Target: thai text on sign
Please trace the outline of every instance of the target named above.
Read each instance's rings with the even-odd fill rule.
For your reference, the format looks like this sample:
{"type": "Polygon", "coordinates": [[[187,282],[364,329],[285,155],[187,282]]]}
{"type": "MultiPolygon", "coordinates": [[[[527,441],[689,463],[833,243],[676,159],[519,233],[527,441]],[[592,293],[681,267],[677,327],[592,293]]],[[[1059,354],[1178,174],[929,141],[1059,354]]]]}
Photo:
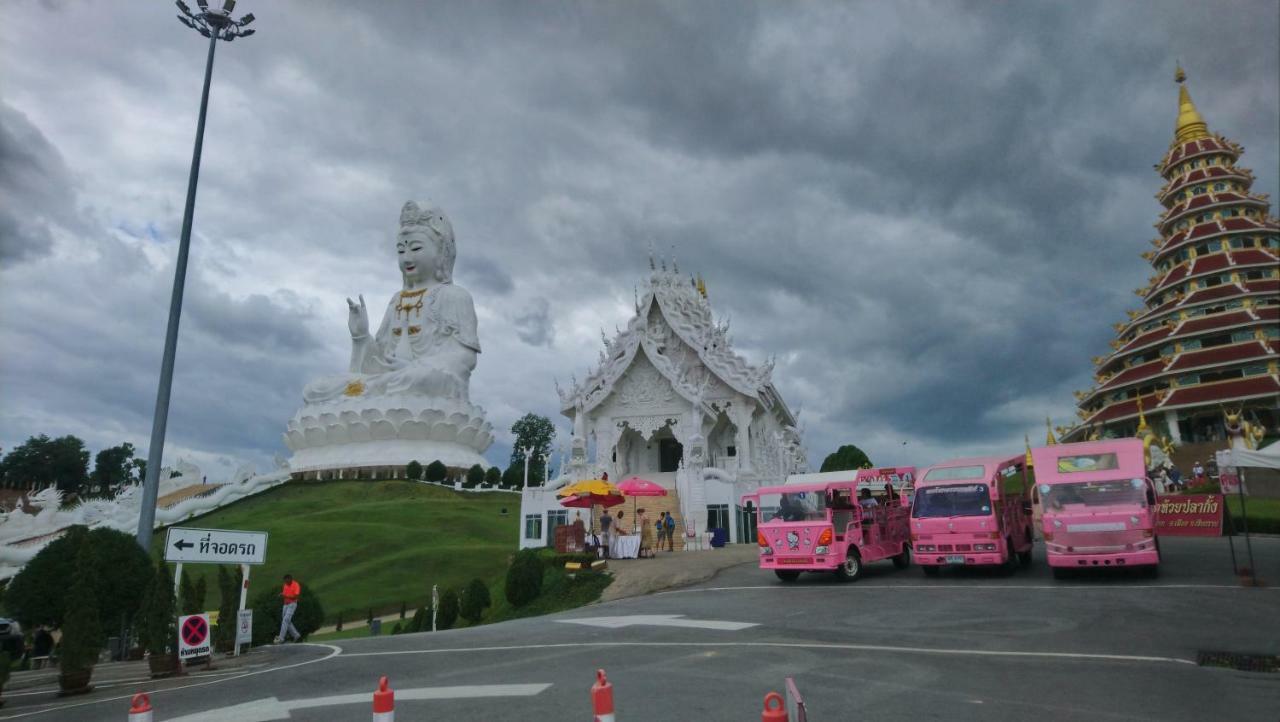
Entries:
{"type": "Polygon", "coordinates": [[[1197,494],[1193,495],[1163,496],[1159,498],[1156,531],[1157,535],[1180,536],[1221,536],[1223,527],[1223,498],[1221,494],[1197,494]]]}

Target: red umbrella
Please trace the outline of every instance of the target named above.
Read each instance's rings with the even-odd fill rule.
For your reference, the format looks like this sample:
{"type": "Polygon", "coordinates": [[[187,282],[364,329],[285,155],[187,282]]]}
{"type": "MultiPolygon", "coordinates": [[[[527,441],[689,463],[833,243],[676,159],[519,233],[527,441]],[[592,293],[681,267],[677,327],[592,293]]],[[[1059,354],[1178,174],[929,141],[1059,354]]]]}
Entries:
{"type": "Polygon", "coordinates": [[[634,497],[645,496],[668,496],[668,490],[655,482],[634,476],[617,483],[617,487],[624,495],[633,497],[633,519],[635,518],[636,508],[634,497]]]}

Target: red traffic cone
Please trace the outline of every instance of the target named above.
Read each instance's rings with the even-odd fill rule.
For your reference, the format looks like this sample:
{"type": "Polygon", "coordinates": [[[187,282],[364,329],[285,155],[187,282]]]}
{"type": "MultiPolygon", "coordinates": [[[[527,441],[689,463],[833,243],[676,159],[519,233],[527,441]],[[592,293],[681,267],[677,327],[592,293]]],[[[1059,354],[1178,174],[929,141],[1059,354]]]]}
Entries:
{"type": "Polygon", "coordinates": [[[149,703],[149,697],[144,693],[138,693],[133,696],[131,700],[131,705],[128,718],[128,722],[152,722],[153,716],[151,707],[149,703]]]}
{"type": "Polygon", "coordinates": [[[591,693],[594,712],[594,722],[615,722],[613,695],[613,685],[607,681],[604,669],[598,669],[596,682],[591,689],[591,693]]]}
{"type": "Polygon", "coordinates": [[[386,676],[382,676],[379,681],[379,685],[373,696],[372,722],[394,722],[394,692],[388,687],[388,680],[386,676]]]}
{"type": "Polygon", "coordinates": [[[762,722],[788,722],[788,715],[783,697],[778,692],[769,692],[764,699],[764,706],[761,719],[762,722]]]}

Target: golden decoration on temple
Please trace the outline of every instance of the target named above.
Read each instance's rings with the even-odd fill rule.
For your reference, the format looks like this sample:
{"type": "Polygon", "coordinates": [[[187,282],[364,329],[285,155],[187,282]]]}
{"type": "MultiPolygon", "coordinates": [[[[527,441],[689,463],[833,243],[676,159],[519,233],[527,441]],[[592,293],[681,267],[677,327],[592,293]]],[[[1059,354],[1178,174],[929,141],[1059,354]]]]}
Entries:
{"type": "Polygon", "coordinates": [[[348,383],[344,390],[344,395],[349,397],[360,396],[365,391],[365,387],[362,381],[356,380],[348,383]]]}
{"type": "Polygon", "coordinates": [[[1046,417],[1046,445],[1056,445],[1058,442],[1054,435],[1052,423],[1050,417],[1046,417]]]}
{"type": "Polygon", "coordinates": [[[1208,138],[1212,137],[1208,130],[1207,125],[1194,104],[1186,87],[1183,83],[1186,79],[1186,73],[1178,66],[1175,75],[1175,80],[1179,85],[1179,112],[1175,132],[1175,143],[1179,145],[1190,141],[1208,138]]]}

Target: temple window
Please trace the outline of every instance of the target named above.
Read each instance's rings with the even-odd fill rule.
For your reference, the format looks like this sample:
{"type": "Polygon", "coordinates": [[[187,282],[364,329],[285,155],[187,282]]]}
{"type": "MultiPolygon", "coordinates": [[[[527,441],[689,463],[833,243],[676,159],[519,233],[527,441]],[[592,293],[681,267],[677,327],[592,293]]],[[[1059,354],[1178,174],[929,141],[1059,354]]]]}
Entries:
{"type": "Polygon", "coordinates": [[[1213,185],[1214,190],[1218,192],[1226,190],[1226,186],[1223,182],[1218,182],[1213,185]]]}
{"type": "Polygon", "coordinates": [[[1254,376],[1267,374],[1268,370],[1265,365],[1252,365],[1244,367],[1243,372],[1243,376],[1254,376]]]}
{"type": "Polygon", "coordinates": [[[1230,239],[1229,246],[1234,249],[1241,249],[1245,247],[1247,243],[1252,246],[1251,239],[1242,237],[1234,237],[1230,239]]]}
{"type": "Polygon", "coordinates": [[[1206,193],[1206,189],[1204,185],[1199,185],[1194,187],[1193,191],[1195,195],[1200,195],[1206,193]]]}

